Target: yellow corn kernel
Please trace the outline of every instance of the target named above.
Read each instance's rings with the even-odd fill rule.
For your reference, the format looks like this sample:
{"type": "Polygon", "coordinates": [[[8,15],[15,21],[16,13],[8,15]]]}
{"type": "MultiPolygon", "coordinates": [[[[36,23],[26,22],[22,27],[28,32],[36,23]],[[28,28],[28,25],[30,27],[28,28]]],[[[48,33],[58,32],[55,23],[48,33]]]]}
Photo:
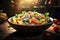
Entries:
{"type": "Polygon", "coordinates": [[[22,21],[18,21],[18,24],[23,24],[23,22],[22,21]]]}

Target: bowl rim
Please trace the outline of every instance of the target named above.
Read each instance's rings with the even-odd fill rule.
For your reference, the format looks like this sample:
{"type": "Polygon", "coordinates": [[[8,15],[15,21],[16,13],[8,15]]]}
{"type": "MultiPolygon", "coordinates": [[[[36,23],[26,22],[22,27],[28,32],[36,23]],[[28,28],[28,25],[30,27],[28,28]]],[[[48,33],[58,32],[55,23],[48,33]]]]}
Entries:
{"type": "Polygon", "coordinates": [[[8,19],[8,23],[15,25],[24,26],[37,26],[48,25],[52,23],[53,23],[53,18],[51,17],[49,17],[51,21],[51,22],[44,24],[43,24],[31,25],[19,24],[12,23],[10,20],[12,20],[10,19],[16,16],[13,16],[8,19]]]}

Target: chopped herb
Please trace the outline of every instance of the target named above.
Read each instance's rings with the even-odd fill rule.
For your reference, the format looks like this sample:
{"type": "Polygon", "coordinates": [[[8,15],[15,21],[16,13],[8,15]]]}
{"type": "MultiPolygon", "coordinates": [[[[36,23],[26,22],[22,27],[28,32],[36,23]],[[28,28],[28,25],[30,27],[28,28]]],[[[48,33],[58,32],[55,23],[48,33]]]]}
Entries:
{"type": "Polygon", "coordinates": [[[40,14],[38,12],[34,12],[34,15],[37,16],[40,14]]]}
{"type": "Polygon", "coordinates": [[[13,23],[13,18],[11,20],[13,23]]]}
{"type": "Polygon", "coordinates": [[[16,14],[15,17],[18,18],[18,14],[16,14]]]}
{"type": "Polygon", "coordinates": [[[49,12],[46,12],[45,15],[47,17],[49,17],[49,12]]]}

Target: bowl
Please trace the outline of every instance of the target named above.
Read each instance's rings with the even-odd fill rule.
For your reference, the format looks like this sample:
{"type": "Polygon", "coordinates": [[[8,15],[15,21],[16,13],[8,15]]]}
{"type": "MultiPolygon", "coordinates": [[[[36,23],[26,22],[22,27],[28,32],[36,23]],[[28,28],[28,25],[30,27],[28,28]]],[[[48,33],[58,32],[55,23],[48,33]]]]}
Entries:
{"type": "Polygon", "coordinates": [[[8,19],[8,22],[11,26],[12,27],[18,31],[23,32],[42,32],[48,28],[53,24],[53,18],[50,17],[51,22],[50,22],[46,24],[40,25],[42,24],[36,25],[25,25],[13,24],[11,21],[11,19],[12,17],[8,19]]]}
{"type": "Polygon", "coordinates": [[[3,24],[8,18],[6,13],[0,13],[0,24],[3,24]]]}
{"type": "Polygon", "coordinates": [[[0,24],[2,24],[6,21],[7,21],[8,18],[7,18],[3,20],[0,20],[0,24]]]}

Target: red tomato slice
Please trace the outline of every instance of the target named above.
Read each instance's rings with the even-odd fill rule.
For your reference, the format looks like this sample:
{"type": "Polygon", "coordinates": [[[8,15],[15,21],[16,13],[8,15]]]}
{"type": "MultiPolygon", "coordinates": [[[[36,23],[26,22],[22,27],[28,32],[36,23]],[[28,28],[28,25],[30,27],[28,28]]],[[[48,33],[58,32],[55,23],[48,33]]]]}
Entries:
{"type": "Polygon", "coordinates": [[[58,22],[58,19],[54,18],[56,19],[53,19],[53,22],[56,23],[58,22]]]}
{"type": "Polygon", "coordinates": [[[40,22],[39,21],[35,19],[35,21],[33,18],[32,23],[36,24],[40,24],[40,22]]]}

